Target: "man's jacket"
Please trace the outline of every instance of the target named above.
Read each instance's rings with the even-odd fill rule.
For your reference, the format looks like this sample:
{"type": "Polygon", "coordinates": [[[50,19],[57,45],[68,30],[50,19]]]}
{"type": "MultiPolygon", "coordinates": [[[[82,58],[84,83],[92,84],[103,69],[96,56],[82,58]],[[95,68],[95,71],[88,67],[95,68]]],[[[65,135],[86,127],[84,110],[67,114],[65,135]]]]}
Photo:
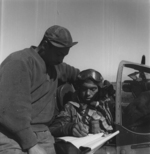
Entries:
{"type": "Polygon", "coordinates": [[[72,97],[73,101],[69,101],[66,105],[65,103],[63,110],[60,113],[54,120],[52,124],[50,126],[50,130],[53,136],[56,137],[67,136],[72,135],[72,129],[75,124],[79,122],[81,122],[88,126],[89,128],[90,121],[93,120],[99,120],[101,128],[104,132],[109,132],[113,130],[112,126],[112,122],[113,120],[110,111],[108,107],[109,99],[107,99],[99,101],[94,102],[95,104],[95,106],[89,106],[82,103],[79,99],[76,92],[75,92],[72,97]]]}
{"type": "Polygon", "coordinates": [[[0,128],[10,133],[19,143],[23,149],[28,149],[38,143],[34,131],[42,131],[49,130],[48,126],[52,119],[54,112],[56,101],[55,101],[57,85],[59,80],[64,82],[68,80],[73,82],[78,74],[79,70],[64,63],[56,66],[52,66],[47,68],[45,63],[38,53],[32,47],[19,51],[15,52],[9,55],[2,63],[0,67],[0,128]]]}

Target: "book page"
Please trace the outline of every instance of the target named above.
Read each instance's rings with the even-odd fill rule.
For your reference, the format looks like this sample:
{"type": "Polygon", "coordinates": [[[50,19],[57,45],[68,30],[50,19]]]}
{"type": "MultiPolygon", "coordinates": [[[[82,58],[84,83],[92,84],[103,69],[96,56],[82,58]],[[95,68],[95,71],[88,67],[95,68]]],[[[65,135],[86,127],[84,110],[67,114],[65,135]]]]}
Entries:
{"type": "Polygon", "coordinates": [[[81,146],[85,146],[85,144],[89,144],[88,143],[93,141],[103,136],[105,134],[101,133],[98,133],[100,134],[88,134],[88,136],[82,137],[74,137],[68,136],[64,137],[60,137],[58,138],[69,142],[70,142],[78,148],[81,146]]]}
{"type": "Polygon", "coordinates": [[[59,137],[59,139],[66,140],[64,141],[70,142],[78,148],[82,147],[80,146],[84,147],[88,147],[92,149],[94,149],[98,147],[98,146],[100,147],[107,141],[118,134],[120,132],[118,131],[115,132],[104,136],[104,134],[103,133],[95,134],[89,134],[88,136],[84,137],[73,137],[69,136],[63,137],[59,137]]]}
{"type": "Polygon", "coordinates": [[[100,138],[98,138],[94,140],[93,141],[88,143],[83,146],[87,147],[90,147],[91,149],[92,150],[98,147],[99,145],[101,147],[104,143],[115,136],[120,132],[118,131],[115,132],[111,134],[105,135],[107,136],[103,136],[100,138]]]}

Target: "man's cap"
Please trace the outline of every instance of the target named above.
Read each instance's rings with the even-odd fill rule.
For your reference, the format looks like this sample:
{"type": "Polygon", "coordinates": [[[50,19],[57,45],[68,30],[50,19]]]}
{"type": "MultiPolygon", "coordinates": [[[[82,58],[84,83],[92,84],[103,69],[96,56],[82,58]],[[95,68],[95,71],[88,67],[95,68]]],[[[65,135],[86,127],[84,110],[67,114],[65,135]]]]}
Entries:
{"type": "Polygon", "coordinates": [[[72,37],[69,31],[69,30],[66,29],[66,28],[56,25],[54,25],[47,29],[44,36],[50,41],[54,42],[54,43],[63,45],[65,47],[71,47],[79,42],[73,42],[72,37]]]}

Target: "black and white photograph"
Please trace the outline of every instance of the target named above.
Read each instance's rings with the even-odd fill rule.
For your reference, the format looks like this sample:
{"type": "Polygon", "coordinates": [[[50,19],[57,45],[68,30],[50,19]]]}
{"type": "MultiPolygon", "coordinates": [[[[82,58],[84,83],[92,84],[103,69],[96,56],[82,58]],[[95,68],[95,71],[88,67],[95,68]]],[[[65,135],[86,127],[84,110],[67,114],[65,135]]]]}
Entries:
{"type": "Polygon", "coordinates": [[[150,154],[150,0],[0,0],[0,154],[150,154]]]}

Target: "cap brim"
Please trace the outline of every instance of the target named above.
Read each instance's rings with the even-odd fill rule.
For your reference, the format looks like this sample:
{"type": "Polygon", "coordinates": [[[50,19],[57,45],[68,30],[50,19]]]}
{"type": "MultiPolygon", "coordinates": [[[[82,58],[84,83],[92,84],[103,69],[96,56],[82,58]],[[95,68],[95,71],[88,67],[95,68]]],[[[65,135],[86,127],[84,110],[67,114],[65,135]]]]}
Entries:
{"type": "Polygon", "coordinates": [[[55,41],[50,41],[52,45],[56,46],[54,47],[58,47],[62,48],[66,47],[66,46],[59,43],[53,42],[55,41]]]}
{"type": "Polygon", "coordinates": [[[73,42],[72,45],[68,46],[67,46],[63,44],[57,43],[59,42],[50,41],[54,46],[59,47],[71,47],[77,44],[79,42],[73,42]]]}
{"type": "MultiPolygon", "coordinates": [[[[77,44],[79,42],[72,42],[72,44],[71,45],[67,45],[63,43],[58,40],[52,39],[53,38],[48,38],[49,41],[55,43],[56,44],[60,44],[65,47],[71,47],[77,44]]],[[[56,46],[58,45],[53,45],[56,46]]]]}
{"type": "Polygon", "coordinates": [[[69,47],[71,47],[77,44],[79,42],[73,42],[71,46],[69,47]]]}

